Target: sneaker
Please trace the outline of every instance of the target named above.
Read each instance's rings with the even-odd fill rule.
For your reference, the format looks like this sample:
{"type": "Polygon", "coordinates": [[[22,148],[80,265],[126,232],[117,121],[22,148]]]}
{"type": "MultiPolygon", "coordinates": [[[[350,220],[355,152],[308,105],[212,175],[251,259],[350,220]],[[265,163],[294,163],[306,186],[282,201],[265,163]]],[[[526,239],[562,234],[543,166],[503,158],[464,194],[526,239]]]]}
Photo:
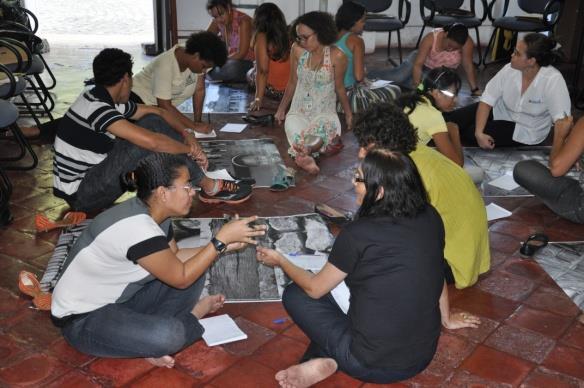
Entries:
{"type": "Polygon", "coordinates": [[[199,194],[199,199],[205,203],[217,203],[238,204],[247,200],[251,197],[252,189],[250,185],[239,182],[237,183],[232,181],[222,180],[218,180],[219,184],[219,188],[216,194],[212,195],[205,192],[204,191],[199,194]]]}

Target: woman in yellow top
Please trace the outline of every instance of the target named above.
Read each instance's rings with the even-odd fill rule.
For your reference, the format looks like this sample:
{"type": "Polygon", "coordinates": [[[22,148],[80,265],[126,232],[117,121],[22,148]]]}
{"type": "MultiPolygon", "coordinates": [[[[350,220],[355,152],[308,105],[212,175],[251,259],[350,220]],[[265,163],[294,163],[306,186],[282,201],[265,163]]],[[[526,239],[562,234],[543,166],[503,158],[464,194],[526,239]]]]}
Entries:
{"type": "Polygon", "coordinates": [[[253,40],[253,45],[255,56],[255,66],[248,73],[248,81],[255,89],[255,99],[250,105],[250,111],[261,110],[264,95],[280,100],[284,93],[288,81],[290,70],[289,58],[290,54],[290,39],[285,18],[281,10],[274,3],[264,3],[257,8],[254,14],[253,25],[255,29],[253,40]]]}

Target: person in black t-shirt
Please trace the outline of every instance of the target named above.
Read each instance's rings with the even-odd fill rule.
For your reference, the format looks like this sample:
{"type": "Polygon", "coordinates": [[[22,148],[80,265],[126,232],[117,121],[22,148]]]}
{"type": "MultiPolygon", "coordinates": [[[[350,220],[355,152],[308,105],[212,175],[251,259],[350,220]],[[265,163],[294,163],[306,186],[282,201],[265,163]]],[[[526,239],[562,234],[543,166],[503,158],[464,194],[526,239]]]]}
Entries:
{"type": "Polygon", "coordinates": [[[477,327],[480,319],[470,314],[450,314],[443,272],[444,228],[439,214],[429,203],[426,191],[414,163],[408,155],[379,148],[369,151],[361,166],[355,173],[354,182],[357,202],[360,206],[357,218],[343,229],[335,241],[328,261],[320,272],[315,275],[296,266],[274,250],[258,247],[257,259],[267,265],[280,267],[294,282],[285,289],[283,296],[284,306],[292,318],[312,341],[303,359],[310,360],[278,372],[276,378],[282,386],[309,386],[331,375],[338,369],[359,380],[377,383],[389,383],[410,378],[425,369],[434,356],[439,336],[441,323],[448,328],[477,327]],[[330,291],[345,279],[351,295],[347,314],[343,313],[330,291]]]}

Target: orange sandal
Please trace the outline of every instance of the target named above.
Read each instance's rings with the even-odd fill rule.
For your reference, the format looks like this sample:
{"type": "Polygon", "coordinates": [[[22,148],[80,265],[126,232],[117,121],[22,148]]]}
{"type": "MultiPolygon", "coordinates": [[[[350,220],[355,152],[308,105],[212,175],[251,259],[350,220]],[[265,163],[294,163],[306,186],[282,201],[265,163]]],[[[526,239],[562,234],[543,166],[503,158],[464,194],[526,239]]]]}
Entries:
{"type": "Polygon", "coordinates": [[[86,219],[87,215],[83,212],[69,212],[64,215],[63,220],[57,221],[52,221],[45,216],[46,215],[38,213],[35,217],[35,225],[37,232],[46,232],[54,229],[66,227],[78,224],[86,219]]]}
{"type": "Polygon", "coordinates": [[[40,284],[35,275],[29,272],[25,271],[21,271],[19,274],[18,286],[20,291],[25,294],[29,296],[33,297],[33,303],[38,309],[47,311],[51,309],[51,304],[52,298],[50,293],[42,292],[40,284]]]}

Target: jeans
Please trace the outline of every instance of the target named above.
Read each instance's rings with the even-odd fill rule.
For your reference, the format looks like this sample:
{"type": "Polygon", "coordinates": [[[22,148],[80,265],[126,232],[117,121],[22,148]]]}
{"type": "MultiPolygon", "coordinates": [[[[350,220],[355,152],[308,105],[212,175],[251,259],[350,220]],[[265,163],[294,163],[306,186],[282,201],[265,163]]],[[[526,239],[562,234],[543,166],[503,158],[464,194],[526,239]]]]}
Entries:
{"type": "MultiPolygon", "coordinates": [[[[418,86],[413,84],[413,65],[418,51],[414,50],[407,56],[399,66],[387,69],[373,70],[367,73],[367,78],[377,79],[390,80],[399,85],[410,88],[418,86]]],[[[424,68],[423,73],[427,72],[429,68],[424,68]]]]}
{"type": "Polygon", "coordinates": [[[424,369],[431,360],[424,361],[416,368],[406,371],[395,371],[368,367],[362,364],[351,352],[350,347],[353,337],[350,318],[341,310],[330,293],[318,299],[314,299],[309,296],[296,284],[292,283],[286,287],[282,298],[285,309],[295,322],[312,341],[304,358],[324,357],[333,359],[337,362],[339,370],[353,377],[362,381],[385,384],[410,378],[424,369]]]}
{"type": "Polygon", "coordinates": [[[122,358],[131,358],[160,357],[178,352],[201,338],[204,330],[191,311],[201,295],[205,281],[205,273],[187,289],[175,289],[156,279],[147,284],[127,302],[109,304],[75,320],[62,328],[62,333],[69,344],[81,352],[99,357],[122,358]]]}
{"type": "MultiPolygon", "coordinates": [[[[121,177],[137,168],[139,162],[154,152],[138,146],[126,140],[117,138],[113,147],[104,160],[88,170],[77,191],[75,197],[69,205],[75,210],[89,212],[102,209],[111,206],[126,190],[122,182],[121,177]]],[[[163,134],[182,143],[182,137],[159,116],[151,114],[143,117],[135,124],[154,132],[163,134]]],[[[192,184],[197,186],[205,174],[194,160],[184,157],[189,170],[192,184]]]]}
{"type": "Polygon", "coordinates": [[[538,198],[555,213],[564,218],[576,223],[584,224],[584,191],[577,180],[563,176],[561,177],[553,177],[550,171],[547,167],[536,161],[532,160],[525,160],[517,163],[514,168],[513,172],[513,176],[516,182],[538,198]]]}
{"type": "Polygon", "coordinates": [[[209,78],[215,81],[238,82],[244,83],[247,82],[247,73],[253,66],[253,62],[249,60],[240,60],[228,59],[226,63],[222,67],[218,68],[214,68],[209,74],[209,78]]]}

